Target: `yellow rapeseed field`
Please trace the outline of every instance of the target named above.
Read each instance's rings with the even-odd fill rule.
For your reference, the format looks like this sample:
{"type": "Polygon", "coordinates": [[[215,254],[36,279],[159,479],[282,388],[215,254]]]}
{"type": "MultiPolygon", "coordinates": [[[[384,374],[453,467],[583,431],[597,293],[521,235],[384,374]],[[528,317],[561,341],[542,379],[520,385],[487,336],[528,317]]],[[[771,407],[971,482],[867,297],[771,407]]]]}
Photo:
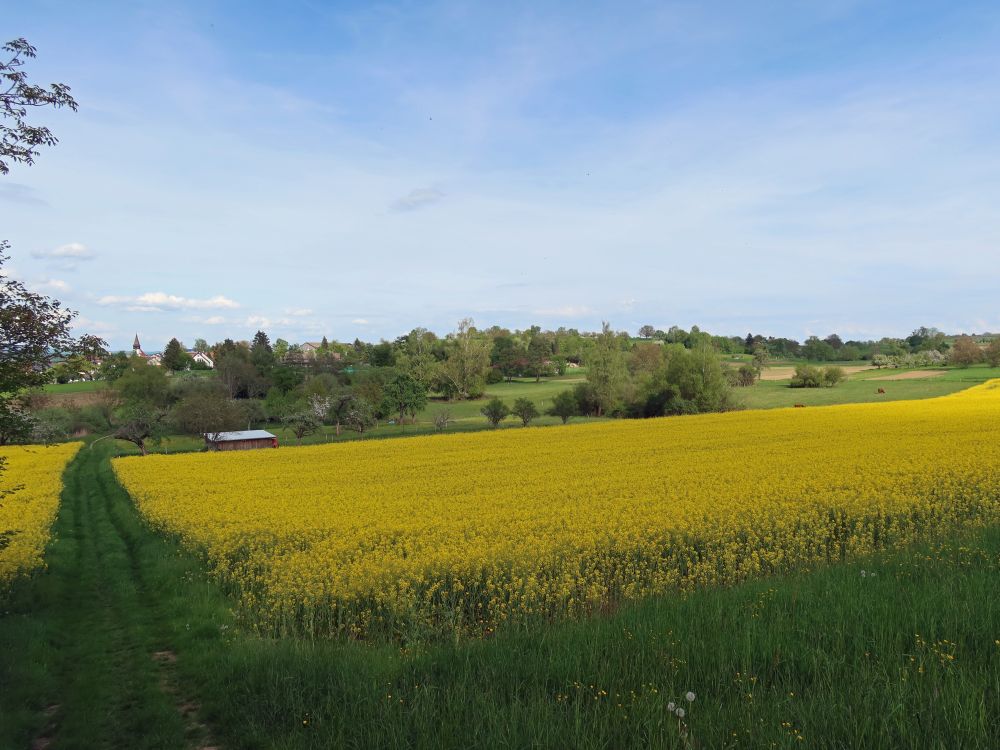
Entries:
{"type": "Polygon", "coordinates": [[[17,576],[42,566],[44,552],[58,507],[62,484],[62,474],[66,466],[80,448],[81,443],[68,443],[49,447],[41,446],[18,446],[0,447],[0,457],[6,458],[6,469],[0,476],[0,494],[19,486],[17,490],[0,498],[0,589],[17,576]]]}
{"type": "Polygon", "coordinates": [[[954,526],[989,523],[1000,519],[1000,380],[933,400],[762,411],[423,437],[277,450],[117,459],[114,467],[147,519],[205,555],[218,577],[240,595],[243,612],[265,633],[407,635],[423,629],[481,634],[504,622],[566,617],[614,607],[618,602],[699,585],[727,584],[752,576],[797,569],[906,543],[919,535],[954,526]]]}

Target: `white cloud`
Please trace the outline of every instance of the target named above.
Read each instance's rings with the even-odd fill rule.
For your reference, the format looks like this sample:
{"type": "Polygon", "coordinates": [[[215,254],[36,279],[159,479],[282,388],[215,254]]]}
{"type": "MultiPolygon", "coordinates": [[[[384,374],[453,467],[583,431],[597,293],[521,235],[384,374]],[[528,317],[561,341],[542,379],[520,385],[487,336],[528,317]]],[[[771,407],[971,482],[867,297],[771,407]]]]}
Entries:
{"type": "Polygon", "coordinates": [[[222,325],[227,322],[225,318],[221,316],[211,316],[200,320],[200,322],[207,325],[222,325]]]}
{"type": "Polygon", "coordinates": [[[412,190],[407,194],[395,200],[390,206],[391,211],[402,212],[415,210],[430,206],[440,201],[445,197],[445,193],[435,188],[421,188],[412,190]]]}
{"type": "Polygon", "coordinates": [[[85,245],[78,242],[71,242],[51,249],[34,251],[30,254],[35,258],[53,260],[63,260],[80,261],[93,259],[96,255],[85,245]]]}
{"type": "Polygon", "coordinates": [[[289,316],[298,317],[303,317],[311,315],[313,312],[313,310],[308,308],[292,308],[288,309],[285,309],[285,314],[289,316]]]}
{"type": "Polygon", "coordinates": [[[115,333],[119,328],[115,325],[104,321],[94,320],[83,316],[79,316],[73,320],[72,326],[75,331],[80,331],[97,335],[115,333]]]}
{"type": "Polygon", "coordinates": [[[369,321],[367,319],[361,318],[357,318],[350,321],[354,324],[359,325],[369,325],[369,321]]]}
{"type": "Polygon", "coordinates": [[[35,291],[41,293],[55,292],[60,293],[65,293],[70,291],[70,285],[65,281],[58,279],[43,279],[28,284],[35,291]]]}
{"type": "Polygon", "coordinates": [[[267,328],[271,327],[271,320],[265,316],[257,315],[251,315],[246,318],[244,325],[251,327],[267,328]]]}
{"type": "Polygon", "coordinates": [[[106,295],[97,300],[98,305],[123,305],[127,311],[142,312],[159,312],[171,310],[215,309],[234,309],[240,307],[238,303],[222,295],[218,295],[205,299],[199,299],[191,298],[159,292],[150,292],[135,296],[126,296],[106,295]]]}

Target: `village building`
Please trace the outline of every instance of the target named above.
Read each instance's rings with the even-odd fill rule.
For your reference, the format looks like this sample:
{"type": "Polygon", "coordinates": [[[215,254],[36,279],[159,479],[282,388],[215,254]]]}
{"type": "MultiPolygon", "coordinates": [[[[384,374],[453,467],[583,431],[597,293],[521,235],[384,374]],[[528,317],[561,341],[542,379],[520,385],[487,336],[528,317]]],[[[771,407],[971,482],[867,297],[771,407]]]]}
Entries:
{"type": "Polygon", "coordinates": [[[246,430],[240,431],[209,433],[204,434],[205,443],[208,450],[218,451],[241,450],[246,450],[262,448],[278,448],[278,438],[271,433],[264,430],[246,430]]]}
{"type": "Polygon", "coordinates": [[[214,361],[207,353],[196,350],[187,350],[186,352],[191,358],[193,362],[201,364],[211,369],[214,369],[214,361]]]}
{"type": "MultiPolygon", "coordinates": [[[[133,356],[137,356],[143,358],[151,365],[162,366],[162,354],[147,355],[142,348],[137,334],[136,333],[133,344],[133,356]]],[[[185,353],[191,358],[193,362],[198,363],[210,369],[214,369],[214,361],[210,355],[199,350],[186,350],[185,353]]]]}

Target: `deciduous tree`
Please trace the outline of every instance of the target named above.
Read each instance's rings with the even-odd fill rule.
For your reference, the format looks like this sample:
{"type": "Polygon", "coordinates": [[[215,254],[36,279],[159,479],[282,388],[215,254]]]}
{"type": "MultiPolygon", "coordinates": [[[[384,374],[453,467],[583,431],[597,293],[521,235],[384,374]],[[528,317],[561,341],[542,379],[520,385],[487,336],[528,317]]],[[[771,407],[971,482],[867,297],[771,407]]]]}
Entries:
{"type": "Polygon", "coordinates": [[[530,425],[531,421],[540,415],[535,403],[529,399],[525,398],[518,398],[514,403],[511,413],[522,420],[522,424],[526,427],[530,425]]]}
{"type": "Polygon", "coordinates": [[[991,367],[1000,367],[1000,337],[993,338],[983,353],[986,360],[991,367]]]}
{"type": "Polygon", "coordinates": [[[22,37],[6,43],[2,48],[6,58],[0,62],[0,131],[0,174],[7,174],[11,163],[33,164],[39,147],[54,145],[59,141],[47,127],[30,124],[27,119],[29,109],[47,107],[77,109],[78,105],[71,95],[69,86],[56,82],[47,88],[29,83],[23,68],[27,61],[36,57],[36,49],[22,37]]]}
{"type": "Polygon", "coordinates": [[[577,414],[578,405],[576,396],[572,390],[565,390],[557,394],[553,399],[552,405],[547,411],[547,415],[559,417],[564,425],[568,423],[569,419],[577,414]]]}
{"type": "Polygon", "coordinates": [[[409,373],[401,373],[386,384],[383,390],[383,401],[385,413],[396,413],[400,422],[408,413],[413,419],[418,412],[426,406],[428,398],[427,388],[409,373]]]}
{"type": "Polygon", "coordinates": [[[965,335],[961,335],[955,340],[949,353],[949,359],[950,363],[963,368],[981,362],[983,358],[983,353],[972,337],[965,335]]]}
{"type": "Polygon", "coordinates": [[[595,345],[588,362],[588,380],[593,387],[598,401],[598,416],[610,411],[618,404],[627,378],[627,369],[625,355],[621,348],[617,337],[607,322],[602,322],[602,333],[596,338],[595,345]]]}
{"type": "Polygon", "coordinates": [[[511,413],[506,404],[498,397],[493,397],[481,410],[481,414],[486,417],[489,423],[495,428],[511,413]]]}

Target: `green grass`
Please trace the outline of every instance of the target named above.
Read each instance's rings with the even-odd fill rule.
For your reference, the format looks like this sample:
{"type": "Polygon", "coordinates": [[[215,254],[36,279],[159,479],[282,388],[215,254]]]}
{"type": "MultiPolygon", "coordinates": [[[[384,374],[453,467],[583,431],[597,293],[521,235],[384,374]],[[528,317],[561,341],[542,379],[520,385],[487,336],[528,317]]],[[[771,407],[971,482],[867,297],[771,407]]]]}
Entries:
{"type": "Polygon", "coordinates": [[[532,379],[517,379],[509,383],[505,382],[489,385],[483,398],[470,401],[447,402],[439,399],[432,399],[424,410],[418,415],[418,419],[424,421],[432,421],[434,414],[443,409],[447,409],[455,420],[486,420],[480,413],[481,409],[490,398],[498,397],[509,406],[513,406],[514,401],[519,398],[527,398],[533,400],[541,413],[551,406],[552,400],[558,393],[571,388],[577,384],[587,380],[584,372],[574,372],[565,376],[542,379],[539,383],[532,379]]]}
{"type": "Polygon", "coordinates": [[[84,381],[62,384],[53,383],[45,385],[43,388],[44,392],[51,394],[65,394],[93,392],[106,388],[108,385],[105,381],[99,380],[93,381],[84,381]]]}
{"type": "Polygon", "coordinates": [[[46,571],[21,583],[0,608],[0,747],[26,748],[38,737],[53,739],[55,748],[184,748],[217,742],[228,748],[325,748],[336,747],[575,748],[682,747],[678,722],[665,708],[690,690],[698,694],[685,719],[695,748],[792,747],[996,748],[1000,730],[1000,528],[985,529],[802,574],[659,598],[584,621],[503,630],[487,641],[398,644],[259,639],[236,627],[225,593],[206,579],[198,561],[146,527],[109,470],[107,443],[82,452],[70,468],[46,571]],[[160,651],[176,657],[176,663],[153,658],[160,651]]]}
{"type": "Polygon", "coordinates": [[[761,409],[790,407],[797,403],[812,406],[931,398],[957,392],[989,379],[1000,377],[1000,369],[981,365],[967,368],[943,368],[943,374],[926,378],[908,380],[886,381],[873,379],[901,373],[907,370],[871,370],[855,373],[833,388],[789,388],[789,380],[761,381],[751,387],[735,390],[736,398],[747,409],[761,409]],[[879,388],[885,390],[884,394],[877,393],[879,388]]]}

